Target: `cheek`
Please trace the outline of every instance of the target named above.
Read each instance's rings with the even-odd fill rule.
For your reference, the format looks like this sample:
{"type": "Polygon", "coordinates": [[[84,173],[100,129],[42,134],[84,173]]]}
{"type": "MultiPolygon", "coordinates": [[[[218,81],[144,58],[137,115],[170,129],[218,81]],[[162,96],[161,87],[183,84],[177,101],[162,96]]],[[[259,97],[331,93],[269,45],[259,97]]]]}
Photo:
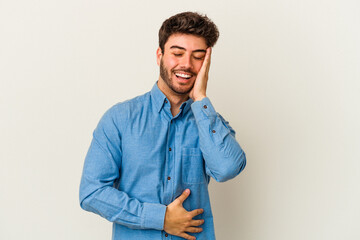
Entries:
{"type": "Polygon", "coordinates": [[[166,58],[168,59],[164,59],[164,63],[168,70],[171,70],[177,66],[178,64],[177,60],[172,58],[166,58]]]}
{"type": "Polygon", "coordinates": [[[178,65],[178,61],[175,59],[171,59],[168,61],[169,67],[169,69],[173,69],[174,68],[178,65]]]}
{"type": "Polygon", "coordinates": [[[194,68],[197,74],[199,72],[202,66],[203,62],[204,61],[200,61],[194,64],[194,68]]]}

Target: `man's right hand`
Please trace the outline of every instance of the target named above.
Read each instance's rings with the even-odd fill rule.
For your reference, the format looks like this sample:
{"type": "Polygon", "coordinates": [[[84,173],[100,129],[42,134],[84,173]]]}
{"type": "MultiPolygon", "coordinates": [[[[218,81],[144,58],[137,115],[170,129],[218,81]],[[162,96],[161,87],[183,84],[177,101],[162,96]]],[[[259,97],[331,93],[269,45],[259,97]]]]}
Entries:
{"type": "Polygon", "coordinates": [[[165,215],[164,226],[164,231],[170,234],[178,236],[184,238],[188,240],[195,240],[195,237],[185,233],[185,232],[196,233],[201,232],[202,228],[195,226],[199,226],[204,223],[204,219],[197,220],[193,220],[194,217],[198,215],[203,213],[203,209],[196,209],[189,212],[184,209],[182,204],[190,194],[190,190],[186,189],[183,193],[170,204],[167,206],[165,215]]]}

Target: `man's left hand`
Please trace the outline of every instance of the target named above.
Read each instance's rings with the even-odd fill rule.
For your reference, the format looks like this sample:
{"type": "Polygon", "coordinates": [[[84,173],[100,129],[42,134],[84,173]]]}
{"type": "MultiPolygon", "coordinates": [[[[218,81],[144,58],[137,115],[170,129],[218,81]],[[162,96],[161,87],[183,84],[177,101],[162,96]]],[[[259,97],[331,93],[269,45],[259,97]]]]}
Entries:
{"type": "Polygon", "coordinates": [[[193,99],[195,101],[199,101],[206,97],[206,92],[208,79],[208,75],[210,66],[211,58],[211,52],[212,50],[210,46],[209,48],[207,48],[205,57],[201,68],[197,75],[197,77],[195,81],[194,86],[189,95],[189,97],[193,99]]]}

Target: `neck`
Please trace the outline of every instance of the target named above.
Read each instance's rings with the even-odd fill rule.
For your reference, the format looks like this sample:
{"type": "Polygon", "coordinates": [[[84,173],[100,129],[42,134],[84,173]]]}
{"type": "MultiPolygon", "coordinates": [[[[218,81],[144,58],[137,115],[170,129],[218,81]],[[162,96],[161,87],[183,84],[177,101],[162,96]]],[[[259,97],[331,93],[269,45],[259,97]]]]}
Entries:
{"type": "Polygon", "coordinates": [[[173,116],[177,115],[179,113],[181,104],[187,100],[189,99],[189,94],[180,94],[176,93],[168,87],[168,85],[163,81],[161,77],[160,76],[157,84],[159,88],[164,94],[170,102],[171,106],[171,111],[173,116]]]}

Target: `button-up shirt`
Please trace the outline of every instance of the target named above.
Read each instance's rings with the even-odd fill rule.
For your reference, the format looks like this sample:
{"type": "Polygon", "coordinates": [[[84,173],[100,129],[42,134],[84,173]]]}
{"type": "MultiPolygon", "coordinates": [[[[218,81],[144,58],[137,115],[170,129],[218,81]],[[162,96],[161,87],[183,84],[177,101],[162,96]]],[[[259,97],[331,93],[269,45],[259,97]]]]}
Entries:
{"type": "Polygon", "coordinates": [[[235,177],[244,169],[246,162],[245,154],[235,138],[235,133],[228,123],[215,110],[207,96],[200,101],[188,100],[181,105],[179,112],[176,116],[172,116],[170,103],[155,83],[151,91],[127,101],[115,104],[104,113],[93,133],[93,138],[86,156],[80,186],[80,204],[82,208],[100,215],[113,223],[113,240],[127,240],[131,239],[142,240],[177,240],[182,238],[164,232],[164,223],[166,206],[176,199],[187,187],[191,192],[189,196],[183,203],[183,207],[188,211],[201,208],[205,211],[193,219],[204,219],[203,231],[199,233],[188,233],[200,240],[215,240],[213,220],[208,190],[208,185],[211,177],[220,183],[235,177]]]}

